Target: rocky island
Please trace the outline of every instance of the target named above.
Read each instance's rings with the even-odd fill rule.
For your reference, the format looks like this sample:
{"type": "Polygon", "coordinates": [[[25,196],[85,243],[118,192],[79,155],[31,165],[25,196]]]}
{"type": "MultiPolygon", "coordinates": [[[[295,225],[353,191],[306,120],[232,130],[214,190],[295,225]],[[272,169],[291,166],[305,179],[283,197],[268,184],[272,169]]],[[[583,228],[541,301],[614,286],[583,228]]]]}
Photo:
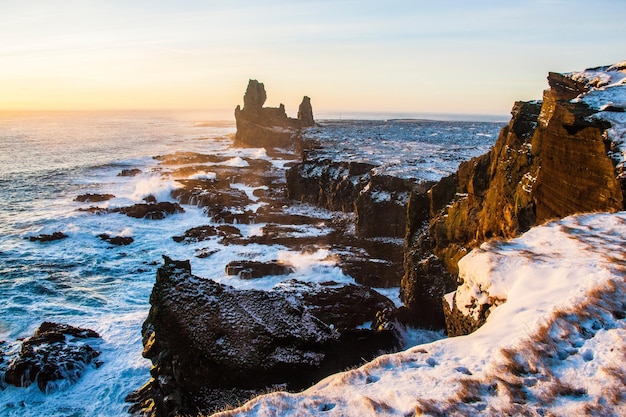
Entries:
{"type": "MultiPolygon", "coordinates": [[[[324,244],[346,249],[338,264],[360,284],[399,287],[403,308],[368,287],[284,281],[269,291],[239,290],[192,274],[189,262],[165,258],[152,293],[150,313],[143,327],[144,355],[153,362],[150,383],[130,397],[134,414],[162,416],[216,411],[267,391],[304,389],[319,379],[389,352],[360,368],[328,378],[298,395],[279,392],[264,395],[239,408],[219,415],[341,415],[498,415],[533,410],[540,415],[548,410],[623,411],[623,393],[604,399],[592,386],[603,373],[614,376],[606,385],[618,391],[624,369],[607,367],[619,352],[597,353],[598,369],[583,385],[556,371],[594,360],[589,343],[604,343],[605,331],[620,339],[623,355],[624,229],[624,213],[563,218],[574,214],[593,212],[615,213],[625,209],[626,191],[624,128],[626,63],[567,74],[550,73],[543,101],[515,103],[510,120],[489,152],[460,164],[457,172],[441,179],[400,177],[367,160],[333,161],[315,154],[325,143],[307,141],[302,129],[315,125],[308,97],[303,100],[297,120],[286,117],[284,106],[264,109],[266,95],[263,84],[251,79],[244,97],[244,108],[235,110],[237,125],[236,144],[295,153],[284,176],[269,164],[249,159],[244,170],[222,166],[212,181],[185,180],[175,192],[180,203],[203,205],[211,216],[223,220],[223,226],[189,230],[179,241],[217,236],[225,242],[264,244],[273,241],[303,251],[321,242],[293,236],[294,225],[311,224],[324,220],[289,213],[286,207],[301,201],[338,213],[324,223],[334,231],[324,236],[324,244]],[[467,338],[452,338],[394,354],[401,346],[400,332],[407,325],[446,329],[449,336],[465,335],[481,329],[467,338]],[[223,184],[219,179],[245,176],[246,182],[264,187],[258,199],[266,204],[256,211],[232,210],[250,204],[250,196],[223,184]],[[243,238],[236,224],[262,221],[266,224],[261,235],[243,238]],[[562,329],[562,340],[549,336],[556,329],[562,329]],[[516,325],[519,314],[525,314],[523,323],[516,325]]],[[[224,267],[245,278],[291,274],[290,264],[277,260],[268,264],[243,262],[224,267]]]]}

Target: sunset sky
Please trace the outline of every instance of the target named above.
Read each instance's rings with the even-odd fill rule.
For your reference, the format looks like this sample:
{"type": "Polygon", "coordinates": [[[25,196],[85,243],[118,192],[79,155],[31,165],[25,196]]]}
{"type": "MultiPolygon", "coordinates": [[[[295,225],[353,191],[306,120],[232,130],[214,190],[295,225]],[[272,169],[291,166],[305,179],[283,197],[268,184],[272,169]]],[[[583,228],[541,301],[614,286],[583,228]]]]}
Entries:
{"type": "Polygon", "coordinates": [[[185,109],[198,109],[218,115],[232,115],[233,106],[240,103],[249,77],[264,82],[268,93],[267,106],[285,103],[288,113],[294,115],[303,95],[310,95],[316,113],[329,115],[360,111],[431,112],[482,114],[508,114],[515,100],[540,99],[548,71],[572,71],[626,60],[626,0],[431,1],[331,0],[296,1],[198,0],[165,1],[103,0],[48,1],[0,0],[0,110],[185,109]]]}

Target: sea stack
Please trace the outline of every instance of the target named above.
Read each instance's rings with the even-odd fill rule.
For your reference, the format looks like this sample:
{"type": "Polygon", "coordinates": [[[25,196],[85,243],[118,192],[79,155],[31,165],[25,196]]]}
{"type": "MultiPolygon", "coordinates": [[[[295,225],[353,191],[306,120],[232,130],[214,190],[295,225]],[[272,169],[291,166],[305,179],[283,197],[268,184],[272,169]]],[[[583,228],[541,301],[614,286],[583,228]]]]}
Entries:
{"type": "Polygon", "coordinates": [[[236,106],[235,115],[237,130],[235,140],[239,145],[258,147],[277,148],[288,148],[294,146],[301,129],[315,125],[312,108],[309,97],[305,96],[299,107],[297,119],[288,117],[283,104],[276,108],[270,107],[263,107],[267,97],[264,85],[256,80],[250,79],[244,97],[244,107],[236,106]]]}

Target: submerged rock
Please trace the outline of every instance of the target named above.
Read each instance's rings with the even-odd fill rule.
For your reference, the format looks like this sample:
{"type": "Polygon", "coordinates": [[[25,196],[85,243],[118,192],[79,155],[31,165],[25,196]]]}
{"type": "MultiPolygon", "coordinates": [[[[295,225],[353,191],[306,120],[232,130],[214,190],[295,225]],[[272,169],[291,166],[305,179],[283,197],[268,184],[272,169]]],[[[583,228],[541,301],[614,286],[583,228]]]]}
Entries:
{"type": "Polygon", "coordinates": [[[104,234],[99,234],[98,237],[103,240],[114,245],[121,246],[129,245],[130,244],[134,242],[133,238],[129,236],[110,236],[109,234],[103,233],[104,234]]]}
{"type": "Polygon", "coordinates": [[[111,194],[96,194],[86,193],[88,194],[83,194],[76,197],[74,201],[81,202],[100,202],[109,200],[115,198],[115,195],[111,194]]]}
{"type": "Polygon", "coordinates": [[[135,169],[123,169],[119,174],[118,172],[118,176],[127,177],[133,177],[142,173],[142,170],[134,168],[135,169]]]}
{"type": "Polygon", "coordinates": [[[151,309],[143,327],[144,356],[153,361],[152,378],[146,386],[129,398],[133,403],[132,412],[159,416],[194,413],[234,404],[275,386],[296,390],[304,388],[323,377],[372,358],[379,353],[393,351],[399,345],[396,333],[390,330],[376,331],[356,329],[356,325],[368,321],[375,322],[377,310],[394,309],[391,301],[369,289],[355,286],[342,287],[314,285],[295,281],[286,282],[271,291],[241,290],[193,275],[188,261],[173,261],[165,256],[165,265],[159,268],[151,297],[151,309]]]}
{"type": "Polygon", "coordinates": [[[37,236],[31,236],[27,238],[31,241],[47,242],[60,240],[70,237],[63,232],[57,231],[50,234],[41,234],[37,236]]]}
{"type": "Polygon", "coordinates": [[[7,383],[20,387],[26,387],[36,382],[40,390],[45,393],[52,391],[60,385],[57,381],[65,380],[71,383],[76,382],[90,365],[100,366],[98,362],[93,362],[101,353],[85,343],[85,339],[101,338],[95,331],[57,323],[45,322],[35,331],[33,336],[23,340],[18,356],[9,360],[4,379],[7,383]]]}

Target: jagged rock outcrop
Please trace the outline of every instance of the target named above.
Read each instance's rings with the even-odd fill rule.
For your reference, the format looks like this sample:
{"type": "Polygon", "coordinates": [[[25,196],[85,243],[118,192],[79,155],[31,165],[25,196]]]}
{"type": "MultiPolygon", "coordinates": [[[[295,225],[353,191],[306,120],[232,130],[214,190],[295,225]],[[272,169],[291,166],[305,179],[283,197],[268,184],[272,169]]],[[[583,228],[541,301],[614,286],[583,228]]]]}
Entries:
{"type": "Polygon", "coordinates": [[[373,170],[378,166],[366,162],[348,161],[333,161],[325,159],[310,159],[294,165],[286,172],[288,198],[316,205],[333,211],[354,212],[356,216],[356,231],[359,237],[405,237],[406,208],[410,193],[422,196],[426,199],[426,193],[433,183],[419,181],[381,174],[374,174],[373,170]]]}
{"type": "Polygon", "coordinates": [[[235,141],[240,144],[248,146],[275,148],[282,148],[294,146],[300,129],[314,125],[313,112],[309,97],[305,96],[299,107],[297,119],[289,118],[286,113],[284,105],[280,104],[279,108],[263,107],[267,97],[263,83],[250,79],[244,97],[244,107],[236,106],[235,115],[237,129],[235,141]]]}
{"type": "Polygon", "coordinates": [[[156,416],[170,416],[208,410],[239,402],[274,386],[279,386],[291,390],[304,388],[322,377],[359,363],[381,352],[395,350],[398,338],[392,330],[380,331],[357,329],[357,325],[369,321],[374,322],[378,311],[393,310],[393,302],[366,287],[311,284],[294,281],[284,282],[271,291],[241,290],[192,275],[189,261],[174,261],[164,256],[166,264],[159,269],[151,297],[151,309],[143,327],[144,356],[153,362],[151,382],[129,398],[133,403],[132,412],[156,416]]]}
{"type": "Polygon", "coordinates": [[[316,205],[334,211],[353,212],[356,199],[370,180],[370,172],[376,165],[360,162],[337,162],[325,160],[306,160],[291,167],[286,173],[288,198],[316,205]]]}
{"type": "MultiPolygon", "coordinates": [[[[405,268],[401,294],[404,302],[418,315],[433,313],[431,308],[424,309],[424,305],[436,304],[453,282],[453,274],[447,278],[448,284],[441,285],[441,275],[431,278],[432,267],[424,268],[424,263],[434,254],[441,265],[454,274],[458,272],[456,263],[471,249],[490,238],[511,238],[547,220],[582,212],[624,210],[626,198],[626,178],[623,174],[623,122],[615,114],[615,100],[626,101],[626,64],[597,68],[580,73],[560,74],[550,73],[548,77],[550,89],[545,91],[542,102],[518,102],[513,106],[511,122],[502,129],[494,147],[486,154],[461,164],[456,174],[443,179],[430,190],[431,218],[428,227],[416,220],[409,209],[407,225],[405,268]],[[429,299],[430,303],[415,302],[421,298],[429,299]]],[[[449,333],[454,335],[478,328],[485,317],[472,324],[457,314],[454,303],[446,306],[449,333]]]]}
{"type": "Polygon", "coordinates": [[[101,353],[85,342],[85,340],[101,338],[94,330],[78,328],[64,324],[45,322],[35,331],[34,336],[24,339],[17,356],[9,360],[4,378],[7,383],[20,387],[26,387],[35,382],[41,391],[45,393],[53,391],[63,386],[63,380],[73,384],[79,379],[87,368],[92,365],[97,366],[101,364],[95,360],[101,353]]]}

